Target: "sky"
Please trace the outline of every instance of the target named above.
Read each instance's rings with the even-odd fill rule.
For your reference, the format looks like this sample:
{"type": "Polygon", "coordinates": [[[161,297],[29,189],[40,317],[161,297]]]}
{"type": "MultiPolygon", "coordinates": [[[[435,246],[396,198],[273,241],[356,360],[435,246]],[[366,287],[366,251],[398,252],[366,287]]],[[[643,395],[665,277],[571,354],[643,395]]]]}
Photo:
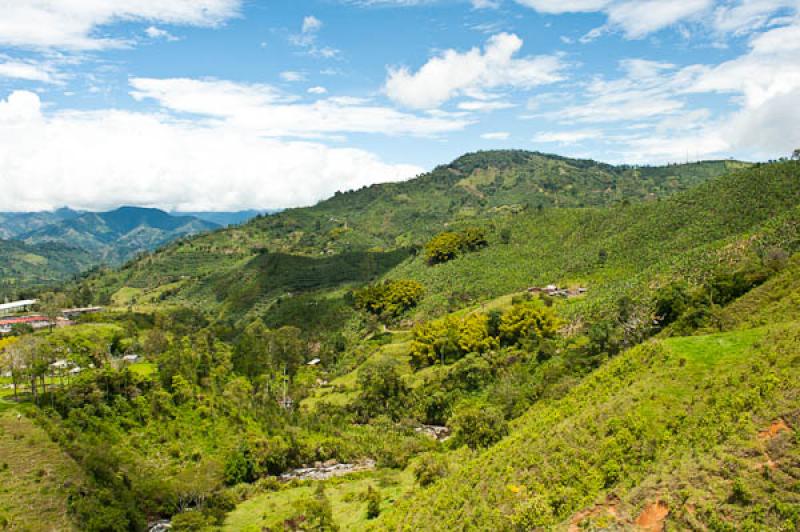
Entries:
{"type": "Polygon", "coordinates": [[[800,143],[800,0],[0,0],[0,211],[46,210],[62,206],[99,211],[125,204],[189,211],[282,208],[309,205],[340,191],[413,177],[468,152],[489,149],[526,149],[615,163],[652,164],[723,158],[765,160],[788,156],[800,143]]]}

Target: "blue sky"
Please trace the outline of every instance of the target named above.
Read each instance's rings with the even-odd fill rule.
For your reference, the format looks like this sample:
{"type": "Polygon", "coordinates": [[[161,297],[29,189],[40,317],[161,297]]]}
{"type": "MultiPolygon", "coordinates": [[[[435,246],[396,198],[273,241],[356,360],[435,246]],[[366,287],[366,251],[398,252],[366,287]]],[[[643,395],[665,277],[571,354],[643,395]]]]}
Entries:
{"type": "Polygon", "coordinates": [[[472,150],[499,148],[523,148],[611,162],[652,163],[731,157],[762,160],[784,156],[800,145],[800,31],[800,0],[91,0],[0,0],[0,210],[37,210],[63,205],[97,210],[125,203],[184,210],[221,210],[308,205],[335,192],[377,182],[404,179],[472,150]]]}

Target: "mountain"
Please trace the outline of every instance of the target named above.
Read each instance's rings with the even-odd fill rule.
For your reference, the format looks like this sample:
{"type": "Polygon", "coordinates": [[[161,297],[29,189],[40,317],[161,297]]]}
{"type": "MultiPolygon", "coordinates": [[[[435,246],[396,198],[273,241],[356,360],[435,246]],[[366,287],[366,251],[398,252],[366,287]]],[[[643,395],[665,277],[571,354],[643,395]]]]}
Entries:
{"type": "Polygon", "coordinates": [[[19,235],[39,229],[46,226],[73,219],[81,215],[81,212],[64,207],[53,211],[31,212],[10,212],[0,213],[0,238],[5,239],[13,239],[19,235]]]}
{"type": "Polygon", "coordinates": [[[173,216],[161,210],[135,207],[122,207],[112,211],[95,213],[85,213],[18,235],[17,238],[29,244],[39,244],[49,242],[56,242],[85,250],[95,256],[97,263],[118,264],[130,259],[138,253],[155,249],[178,238],[217,229],[219,225],[189,216],[173,216]]]}
{"type": "Polygon", "coordinates": [[[266,214],[273,214],[281,211],[277,210],[257,210],[252,209],[248,210],[228,212],[209,212],[205,211],[191,212],[171,212],[171,216],[191,216],[224,227],[242,224],[258,216],[266,214]]]}

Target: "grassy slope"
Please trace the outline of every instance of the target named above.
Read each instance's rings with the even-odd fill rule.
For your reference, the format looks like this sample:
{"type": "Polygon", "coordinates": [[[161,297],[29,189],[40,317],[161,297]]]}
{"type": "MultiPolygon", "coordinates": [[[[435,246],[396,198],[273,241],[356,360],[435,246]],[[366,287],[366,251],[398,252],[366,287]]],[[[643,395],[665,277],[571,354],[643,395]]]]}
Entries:
{"type": "MultiPolygon", "coordinates": [[[[325,492],[332,505],[334,520],[341,530],[362,530],[367,523],[366,512],[367,505],[364,495],[370,485],[379,490],[382,497],[384,506],[388,506],[413,487],[413,476],[407,471],[382,470],[369,473],[362,473],[330,480],[325,482],[325,492]]],[[[265,493],[252,498],[241,504],[227,516],[222,531],[239,532],[258,532],[268,527],[280,527],[284,521],[293,517],[296,513],[292,505],[296,501],[312,496],[314,489],[312,483],[306,485],[282,489],[278,491],[265,493]]]]}
{"type": "Polygon", "coordinates": [[[605,365],[559,401],[538,405],[516,423],[511,436],[460,468],[455,474],[401,503],[380,521],[380,528],[455,530],[468,529],[529,529],[535,527],[564,527],[585,519],[631,525],[648,505],[663,501],[669,509],[666,519],[679,528],[735,522],[742,524],[757,514],[761,528],[783,526],[788,516],[800,516],[800,496],[797,492],[800,458],[797,439],[789,430],[761,440],[758,433],[779,418],[797,429],[800,418],[796,405],[800,391],[800,326],[795,325],[653,342],[633,349],[605,365]],[[737,500],[733,484],[739,480],[750,502],[737,500]]]}
{"type": "Polygon", "coordinates": [[[13,408],[0,409],[0,522],[4,517],[8,522],[8,529],[31,531],[59,531],[74,530],[75,526],[68,517],[65,485],[80,483],[83,476],[79,466],[54,444],[45,432],[26,417],[17,418],[17,411],[13,408]]]}

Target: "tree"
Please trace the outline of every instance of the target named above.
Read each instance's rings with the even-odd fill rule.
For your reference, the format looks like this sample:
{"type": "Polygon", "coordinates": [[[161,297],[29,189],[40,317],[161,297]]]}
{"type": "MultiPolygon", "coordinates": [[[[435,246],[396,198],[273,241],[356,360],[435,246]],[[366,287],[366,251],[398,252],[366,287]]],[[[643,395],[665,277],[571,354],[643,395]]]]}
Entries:
{"type": "Polygon", "coordinates": [[[459,234],[454,232],[445,232],[436,236],[427,243],[425,247],[426,258],[429,264],[433,265],[442,263],[455,259],[461,249],[461,238],[459,234]]]}
{"type": "Polygon", "coordinates": [[[791,159],[792,157],[792,160],[800,161],[800,148],[794,150],[791,159]]]}
{"type": "Polygon", "coordinates": [[[57,318],[61,317],[63,309],[66,305],[66,296],[62,293],[57,293],[51,292],[43,295],[40,304],[40,309],[48,320],[51,332],[56,323],[57,318]]]}
{"type": "Polygon", "coordinates": [[[508,345],[529,343],[556,337],[559,325],[559,321],[554,312],[548,307],[537,301],[531,301],[515,305],[502,316],[499,331],[503,342],[508,345]]]}
{"type": "Polygon", "coordinates": [[[403,381],[399,368],[399,363],[395,360],[388,357],[367,365],[358,372],[358,386],[362,390],[357,404],[357,408],[363,416],[368,418],[380,414],[384,414],[397,419],[402,415],[409,390],[403,381]]]}

